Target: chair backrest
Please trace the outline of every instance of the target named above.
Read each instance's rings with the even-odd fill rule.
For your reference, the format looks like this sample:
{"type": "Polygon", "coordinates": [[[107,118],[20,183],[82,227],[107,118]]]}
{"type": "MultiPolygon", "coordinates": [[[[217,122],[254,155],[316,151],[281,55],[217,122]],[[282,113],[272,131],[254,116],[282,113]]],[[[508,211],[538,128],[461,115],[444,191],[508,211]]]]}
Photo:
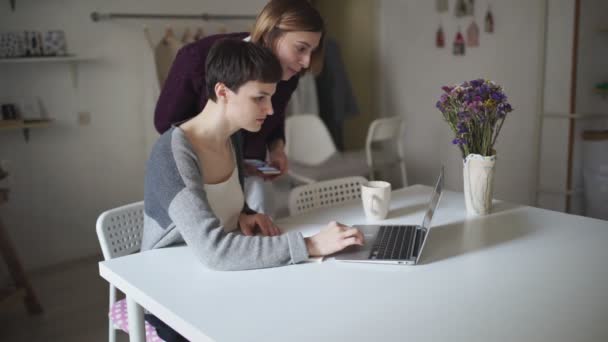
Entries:
{"type": "Polygon", "coordinates": [[[382,118],[374,120],[369,127],[366,140],[366,157],[369,165],[372,166],[372,144],[375,142],[381,142],[394,139],[397,144],[397,152],[399,153],[399,157],[403,157],[402,154],[401,139],[403,132],[403,119],[400,117],[391,117],[389,118],[382,118]]]}
{"type": "Polygon", "coordinates": [[[140,251],[143,230],[144,206],[143,200],[141,201],[105,211],[98,218],[96,224],[96,230],[103,254],[105,260],[134,253],[140,251]]]}
{"type": "Polygon", "coordinates": [[[286,153],[289,159],[303,164],[314,165],[320,164],[326,160],[337,151],[334,143],[328,130],[322,121],[317,115],[311,114],[300,114],[288,117],[285,124],[286,146],[286,153]]]}
{"type": "Polygon", "coordinates": [[[367,183],[367,179],[360,176],[352,176],[309,184],[297,187],[291,190],[288,204],[290,215],[293,215],[306,212],[318,208],[326,207],[339,204],[348,201],[361,198],[361,185],[367,183]]]}
{"type": "Polygon", "coordinates": [[[371,180],[375,179],[374,173],[377,166],[390,164],[399,163],[402,182],[402,186],[407,186],[407,174],[404,157],[403,146],[403,136],[404,130],[403,119],[400,117],[379,118],[372,122],[368,130],[365,147],[365,151],[367,163],[371,171],[371,180]],[[381,143],[382,148],[388,150],[382,151],[374,148],[374,143],[381,143]],[[374,158],[374,151],[380,152],[380,158],[374,158]],[[393,146],[387,145],[388,142],[396,144],[393,151],[393,146]]]}

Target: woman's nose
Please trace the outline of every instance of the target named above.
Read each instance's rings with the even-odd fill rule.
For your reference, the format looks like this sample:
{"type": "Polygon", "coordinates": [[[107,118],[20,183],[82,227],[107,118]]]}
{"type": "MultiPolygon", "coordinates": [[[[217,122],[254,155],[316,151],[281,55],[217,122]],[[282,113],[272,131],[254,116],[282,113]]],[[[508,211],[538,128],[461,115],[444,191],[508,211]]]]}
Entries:
{"type": "Polygon", "coordinates": [[[300,61],[300,65],[304,68],[308,68],[310,63],[311,57],[311,55],[310,54],[306,54],[305,57],[304,55],[300,61]]]}
{"type": "Polygon", "coordinates": [[[272,115],[274,114],[273,109],[273,107],[271,101],[267,101],[269,102],[265,109],[265,113],[268,115],[272,115]]]}

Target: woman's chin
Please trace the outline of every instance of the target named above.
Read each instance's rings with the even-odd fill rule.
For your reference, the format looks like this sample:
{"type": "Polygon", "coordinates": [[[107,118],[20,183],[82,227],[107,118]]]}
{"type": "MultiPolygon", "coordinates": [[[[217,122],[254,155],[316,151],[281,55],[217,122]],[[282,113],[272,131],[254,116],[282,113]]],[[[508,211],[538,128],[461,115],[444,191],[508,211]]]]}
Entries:
{"type": "Polygon", "coordinates": [[[294,76],[295,76],[295,73],[294,73],[290,71],[286,71],[283,73],[282,80],[282,81],[286,81],[290,79],[294,76]]]}
{"type": "Polygon", "coordinates": [[[254,133],[260,131],[262,127],[262,125],[256,122],[249,126],[244,128],[246,131],[254,133]]]}

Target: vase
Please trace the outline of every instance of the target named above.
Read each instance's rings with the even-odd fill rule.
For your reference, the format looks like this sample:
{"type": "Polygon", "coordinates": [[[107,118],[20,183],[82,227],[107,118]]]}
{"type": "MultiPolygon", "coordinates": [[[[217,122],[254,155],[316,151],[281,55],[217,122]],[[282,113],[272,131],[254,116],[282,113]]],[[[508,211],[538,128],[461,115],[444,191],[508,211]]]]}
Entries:
{"type": "Polygon", "coordinates": [[[495,168],[496,156],[484,156],[477,154],[468,154],[463,162],[463,169],[464,191],[466,209],[469,216],[478,216],[490,214],[492,208],[493,190],[493,183],[495,168]]]}

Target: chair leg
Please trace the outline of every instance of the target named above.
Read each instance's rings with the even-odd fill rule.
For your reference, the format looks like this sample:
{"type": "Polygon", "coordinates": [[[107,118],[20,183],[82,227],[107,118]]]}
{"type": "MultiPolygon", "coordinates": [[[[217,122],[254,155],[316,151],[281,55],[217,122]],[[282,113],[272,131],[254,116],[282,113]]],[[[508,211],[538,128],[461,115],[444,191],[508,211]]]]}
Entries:
{"type": "Polygon", "coordinates": [[[145,342],[146,338],[145,332],[144,313],[143,308],[127,295],[127,301],[128,321],[129,329],[130,341],[139,342],[145,342]]]}
{"type": "Polygon", "coordinates": [[[400,165],[402,181],[402,185],[403,187],[407,187],[408,183],[407,182],[407,178],[405,162],[401,162],[400,165]]]}
{"type": "Polygon", "coordinates": [[[115,342],[116,340],[116,332],[117,332],[113,325],[113,323],[110,318],[109,320],[108,318],[109,324],[108,330],[109,342],[115,342]]]}
{"type": "MultiPolygon", "coordinates": [[[[109,342],[115,342],[116,340],[116,330],[112,321],[109,316],[110,313],[108,311],[108,320],[109,326],[108,324],[109,331],[108,329],[109,342]]],[[[116,288],[112,285],[110,285],[109,298],[109,308],[112,308],[112,306],[116,301],[116,288]]]]}

